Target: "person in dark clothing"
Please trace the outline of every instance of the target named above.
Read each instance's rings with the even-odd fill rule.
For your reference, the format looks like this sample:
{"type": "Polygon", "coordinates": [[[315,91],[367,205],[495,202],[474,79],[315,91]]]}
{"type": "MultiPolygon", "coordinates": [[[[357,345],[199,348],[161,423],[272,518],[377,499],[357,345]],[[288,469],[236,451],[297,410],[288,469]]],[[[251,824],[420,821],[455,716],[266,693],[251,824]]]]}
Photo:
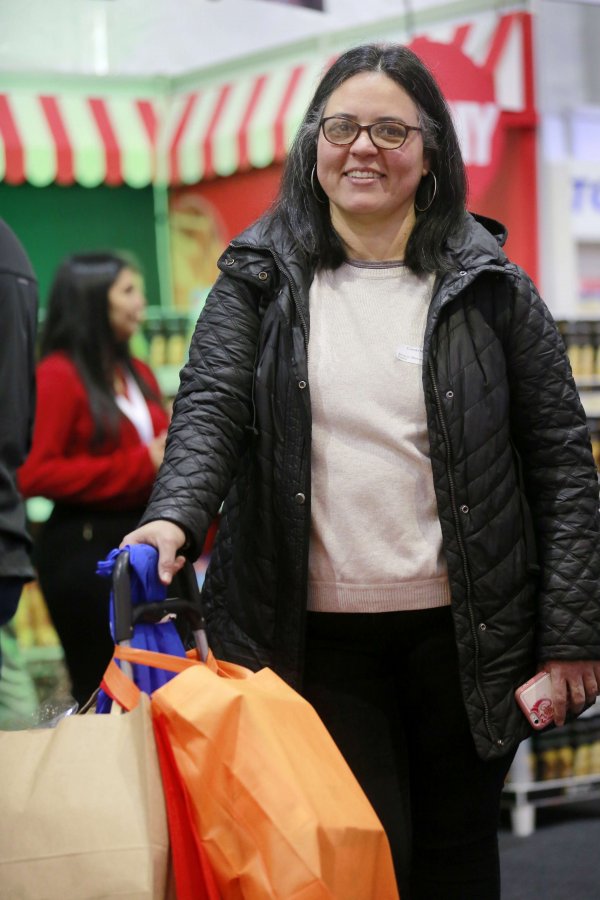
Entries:
{"type": "Polygon", "coordinates": [[[137,522],[147,500],[163,452],[168,416],[161,399],[159,385],[147,364],[131,356],[128,344],[143,320],[145,301],[140,274],[128,260],[111,253],[76,254],[62,261],[53,280],[41,341],[41,359],[36,370],[38,402],[31,452],[18,473],[19,485],[25,497],[44,496],[55,503],[51,514],[36,538],[34,558],[42,592],[62,644],[76,702],[83,705],[98,686],[115,646],[109,630],[109,585],[96,575],[96,564],[117,545],[123,531],[137,522]]]}
{"type": "Polygon", "coordinates": [[[450,113],[434,77],[413,52],[399,45],[365,45],[343,53],[322,78],[291,148],[275,207],[231,243],[219,261],[221,272],[197,324],[168,432],[165,457],[140,526],[122,541],[157,546],[161,578],[167,584],[186,559],[197,556],[210,521],[223,502],[221,521],[203,588],[210,642],[217,656],[255,668],[271,666],[316,707],[387,829],[402,900],[496,900],[500,896],[497,833],[501,788],[516,748],[530,728],[515,701],[514,690],[542,667],[551,673],[557,723],[595,700],[600,682],[600,574],[598,485],[587,425],[558,329],[527,274],[504,255],[502,225],[467,213],[465,170],[450,113]]]}
{"type": "Polygon", "coordinates": [[[37,323],[38,295],[37,282],[25,250],[14,233],[4,221],[0,220],[0,308],[2,315],[2,338],[0,345],[0,626],[14,617],[24,583],[34,578],[31,557],[32,542],[27,529],[25,504],[17,485],[16,471],[25,459],[30,447],[35,406],[35,347],[37,323]]]}

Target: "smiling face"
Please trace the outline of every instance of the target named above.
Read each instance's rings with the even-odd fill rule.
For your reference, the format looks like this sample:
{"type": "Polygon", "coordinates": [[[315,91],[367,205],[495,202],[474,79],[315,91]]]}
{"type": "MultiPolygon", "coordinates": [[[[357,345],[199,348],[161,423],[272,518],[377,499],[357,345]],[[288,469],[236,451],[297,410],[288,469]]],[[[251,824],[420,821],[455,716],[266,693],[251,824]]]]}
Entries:
{"type": "MultiPolygon", "coordinates": [[[[326,140],[320,129],[317,147],[317,175],[319,183],[329,199],[332,224],[344,240],[347,232],[375,225],[394,231],[410,232],[415,221],[414,198],[421,179],[429,170],[424,155],[421,131],[409,131],[406,141],[399,149],[380,149],[373,144],[364,129],[351,145],[333,145],[326,140]]],[[[363,126],[379,121],[396,121],[413,126],[419,126],[418,109],[408,93],[388,76],[378,72],[365,72],[350,77],[330,95],[322,117],[337,116],[347,117],[363,126]]]]}
{"type": "Polygon", "coordinates": [[[127,341],[135,334],[144,317],[146,302],[142,287],[142,279],[138,273],[128,268],[123,268],[120,272],[108,291],[108,312],[110,325],[117,341],[127,341]]]}

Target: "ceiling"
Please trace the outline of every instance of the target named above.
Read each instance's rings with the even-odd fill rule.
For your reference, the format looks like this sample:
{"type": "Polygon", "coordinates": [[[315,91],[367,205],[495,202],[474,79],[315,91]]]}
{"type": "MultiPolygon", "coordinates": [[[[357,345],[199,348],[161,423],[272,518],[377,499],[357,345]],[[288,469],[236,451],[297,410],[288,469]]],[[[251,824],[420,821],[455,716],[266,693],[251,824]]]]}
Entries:
{"type": "Polygon", "coordinates": [[[303,41],[327,43],[328,35],[348,29],[357,40],[385,38],[387,23],[410,22],[438,17],[444,12],[458,14],[507,6],[506,0],[355,0],[323,0],[324,11],[305,8],[283,0],[17,0],[0,0],[0,77],[13,73],[142,78],[163,77],[173,78],[261,53],[267,58],[276,48],[280,50],[303,41]]]}

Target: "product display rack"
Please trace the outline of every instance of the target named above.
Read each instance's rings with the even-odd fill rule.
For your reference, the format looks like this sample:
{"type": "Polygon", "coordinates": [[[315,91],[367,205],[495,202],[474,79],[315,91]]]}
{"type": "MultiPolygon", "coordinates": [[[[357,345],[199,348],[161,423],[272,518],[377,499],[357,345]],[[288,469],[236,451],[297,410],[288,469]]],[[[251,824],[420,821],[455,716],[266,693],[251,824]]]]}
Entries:
{"type": "Polygon", "coordinates": [[[556,806],[600,799],[600,701],[576,720],[560,729],[541,732],[522,742],[518,749],[503,790],[502,807],[510,812],[511,826],[514,834],[523,838],[534,832],[536,823],[536,808],[541,807],[556,806]],[[552,757],[552,765],[547,765],[552,757]]]}
{"type": "MultiPolygon", "coordinates": [[[[572,320],[564,319],[557,322],[565,343],[575,380],[580,393],[583,406],[590,421],[590,429],[593,443],[600,425],[600,319],[594,318],[584,320],[578,319],[572,320]]],[[[596,456],[596,461],[600,469],[600,456],[596,456]]]]}
{"type": "MultiPolygon", "coordinates": [[[[535,831],[535,811],[537,807],[550,806],[600,799],[600,775],[592,776],[574,776],[543,782],[525,780],[507,783],[504,788],[503,807],[510,810],[512,831],[516,835],[522,837],[530,836],[535,831]]],[[[527,745],[527,740],[522,746],[527,745]]]]}
{"type": "Polygon", "coordinates": [[[155,373],[163,395],[168,398],[173,398],[177,392],[179,384],[179,373],[187,358],[187,352],[195,322],[190,315],[171,310],[152,309],[147,312],[146,320],[138,349],[139,354],[147,361],[155,373]]]}

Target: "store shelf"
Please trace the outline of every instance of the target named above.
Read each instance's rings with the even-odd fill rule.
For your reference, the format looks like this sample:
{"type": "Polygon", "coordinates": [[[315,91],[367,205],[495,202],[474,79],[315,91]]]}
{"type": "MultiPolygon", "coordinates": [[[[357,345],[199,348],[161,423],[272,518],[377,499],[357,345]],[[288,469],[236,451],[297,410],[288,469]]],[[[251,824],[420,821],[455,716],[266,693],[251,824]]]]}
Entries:
{"type": "Polygon", "coordinates": [[[510,811],[512,830],[518,836],[529,836],[535,829],[535,812],[538,807],[547,807],[600,799],[600,775],[599,756],[591,751],[598,746],[600,719],[600,698],[576,719],[561,728],[541,732],[520,743],[503,790],[502,807],[510,811]],[[564,750],[569,747],[574,754],[576,743],[582,751],[587,745],[590,754],[584,764],[580,757],[579,765],[573,755],[567,767],[573,766],[576,772],[578,765],[586,774],[570,774],[559,767],[557,774],[565,777],[543,777],[538,767],[545,754],[560,752],[559,743],[564,750]]]}
{"type": "Polygon", "coordinates": [[[504,795],[522,798],[526,802],[533,802],[536,806],[551,805],[557,805],[561,802],[574,802],[600,796],[600,774],[585,776],[573,776],[545,781],[534,781],[515,783],[507,783],[504,789],[504,795]]]}
{"type": "Polygon", "coordinates": [[[512,829],[516,835],[526,837],[535,831],[535,811],[536,807],[551,806],[600,799],[600,774],[585,776],[576,776],[539,782],[533,781],[511,781],[506,783],[503,790],[502,806],[510,810],[512,829]]]}

